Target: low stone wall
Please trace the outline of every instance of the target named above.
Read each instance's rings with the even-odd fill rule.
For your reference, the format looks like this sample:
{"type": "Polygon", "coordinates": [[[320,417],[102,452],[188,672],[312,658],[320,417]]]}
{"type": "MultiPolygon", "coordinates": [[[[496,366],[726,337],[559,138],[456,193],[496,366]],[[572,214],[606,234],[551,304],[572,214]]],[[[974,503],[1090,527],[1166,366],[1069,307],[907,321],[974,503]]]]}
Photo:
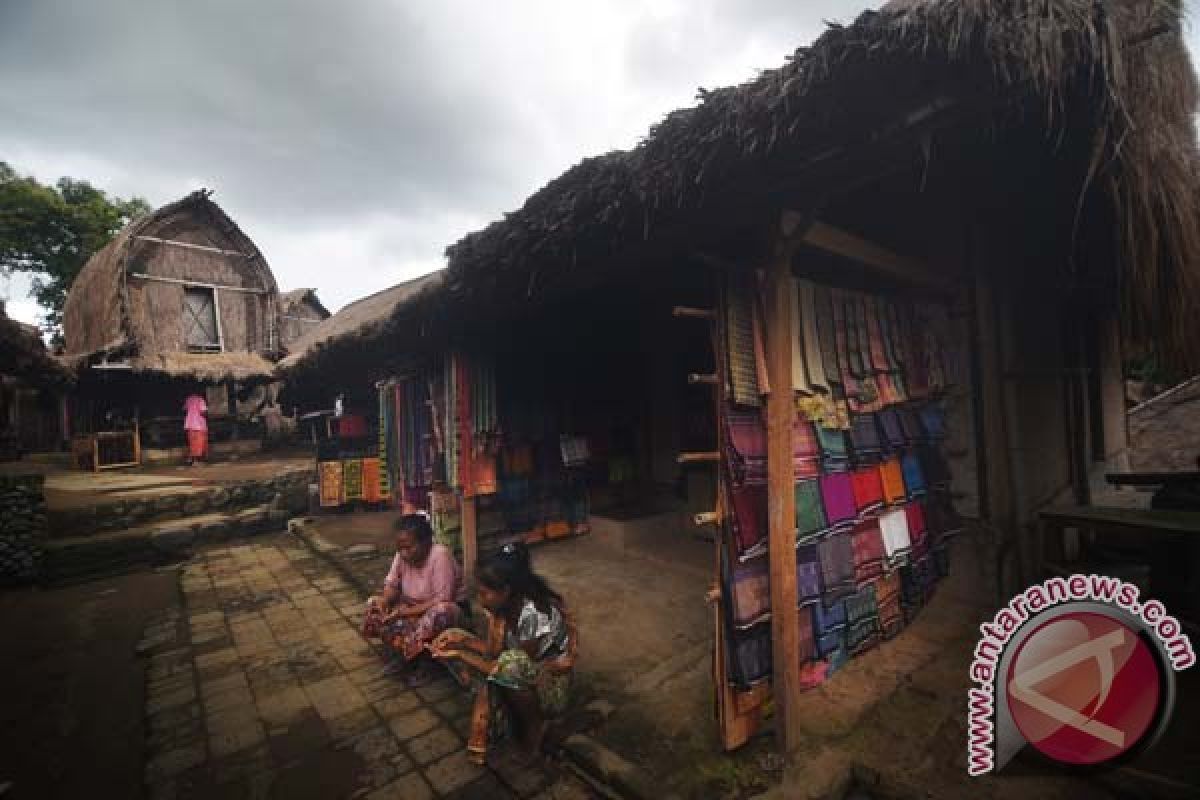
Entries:
{"type": "Polygon", "coordinates": [[[295,469],[268,479],[232,482],[207,489],[185,493],[168,493],[150,497],[143,497],[83,508],[58,510],[52,513],[50,523],[51,533],[56,537],[75,537],[118,531],[141,525],[183,517],[217,513],[230,513],[240,509],[269,504],[293,514],[305,513],[308,505],[308,488],[314,473],[309,469],[295,469]]]}
{"type": "Polygon", "coordinates": [[[0,476],[0,585],[31,581],[38,575],[43,555],[43,544],[47,530],[47,516],[43,488],[44,478],[40,475],[20,475],[16,476],[0,476]]]}

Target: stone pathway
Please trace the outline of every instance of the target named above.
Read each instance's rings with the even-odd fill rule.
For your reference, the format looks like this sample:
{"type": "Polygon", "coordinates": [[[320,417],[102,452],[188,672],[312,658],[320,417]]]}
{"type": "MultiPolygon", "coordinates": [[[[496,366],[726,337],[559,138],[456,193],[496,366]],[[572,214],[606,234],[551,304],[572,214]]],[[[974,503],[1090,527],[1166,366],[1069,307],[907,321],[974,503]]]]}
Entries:
{"type": "Polygon", "coordinates": [[[382,663],[377,651],[357,633],[364,598],[337,572],[289,535],[262,536],[251,544],[214,548],[197,554],[182,570],[182,606],[165,610],[147,628],[139,649],[148,656],[146,782],[150,798],[366,798],[370,800],[424,800],[428,798],[526,798],[571,800],[593,797],[577,778],[551,764],[536,770],[520,768],[503,756],[490,770],[475,766],[464,757],[469,697],[447,678],[414,691],[380,675],[382,663]]]}

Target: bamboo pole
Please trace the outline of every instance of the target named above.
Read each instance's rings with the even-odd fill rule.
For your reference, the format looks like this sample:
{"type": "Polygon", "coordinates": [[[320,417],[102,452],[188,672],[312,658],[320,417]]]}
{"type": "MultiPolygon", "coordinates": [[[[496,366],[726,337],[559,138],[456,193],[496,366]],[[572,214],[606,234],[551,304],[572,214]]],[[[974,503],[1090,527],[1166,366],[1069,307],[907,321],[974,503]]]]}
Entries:
{"type": "Polygon", "coordinates": [[[776,709],[776,736],[785,758],[791,758],[798,748],[800,729],[799,638],[797,601],[794,474],[792,440],[795,411],[792,380],[792,305],[788,291],[792,285],[790,263],[794,247],[782,236],[773,248],[772,259],[767,268],[767,289],[764,313],[767,367],[771,389],[767,401],[768,461],[768,545],[772,618],[773,679],[772,685],[776,709]]]}

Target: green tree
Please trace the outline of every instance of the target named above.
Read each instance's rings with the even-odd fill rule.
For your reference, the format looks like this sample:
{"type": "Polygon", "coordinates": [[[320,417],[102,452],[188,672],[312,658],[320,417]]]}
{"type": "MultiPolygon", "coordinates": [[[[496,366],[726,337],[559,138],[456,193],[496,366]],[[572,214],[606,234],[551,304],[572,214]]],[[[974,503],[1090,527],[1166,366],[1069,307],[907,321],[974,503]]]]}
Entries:
{"type": "Polygon", "coordinates": [[[86,182],[63,177],[53,186],[44,185],[31,177],[22,177],[7,163],[0,161],[0,270],[6,273],[23,272],[32,274],[32,295],[47,312],[44,320],[46,328],[60,341],[63,306],[70,286],[90,256],[107,244],[130,220],[151,210],[145,200],[139,197],[124,199],[110,196],[86,182]]]}

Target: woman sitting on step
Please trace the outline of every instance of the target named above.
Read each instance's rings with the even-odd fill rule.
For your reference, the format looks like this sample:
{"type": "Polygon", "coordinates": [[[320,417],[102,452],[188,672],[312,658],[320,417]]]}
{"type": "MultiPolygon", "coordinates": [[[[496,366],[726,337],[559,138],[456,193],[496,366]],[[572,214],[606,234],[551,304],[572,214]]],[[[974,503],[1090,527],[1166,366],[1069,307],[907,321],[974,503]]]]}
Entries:
{"type": "Polygon", "coordinates": [[[529,553],[523,544],[509,544],[479,565],[476,576],[479,600],[485,611],[487,633],[483,639],[461,629],[449,629],[435,639],[430,649],[434,657],[444,661],[458,680],[477,689],[468,744],[469,757],[478,764],[484,763],[488,741],[513,733],[530,760],[538,756],[547,730],[547,719],[565,711],[578,638],[563,601],[531,568],[529,553]]]}
{"type": "Polygon", "coordinates": [[[363,627],[364,635],[372,637],[378,636],[391,654],[384,674],[404,676],[411,687],[430,681],[432,664],[427,653],[428,645],[442,632],[460,623],[461,611],[458,602],[464,599],[461,571],[452,553],[446,546],[433,543],[433,531],[427,519],[421,514],[405,514],[394,522],[396,554],[384,583],[383,595],[369,598],[363,627]]]}

